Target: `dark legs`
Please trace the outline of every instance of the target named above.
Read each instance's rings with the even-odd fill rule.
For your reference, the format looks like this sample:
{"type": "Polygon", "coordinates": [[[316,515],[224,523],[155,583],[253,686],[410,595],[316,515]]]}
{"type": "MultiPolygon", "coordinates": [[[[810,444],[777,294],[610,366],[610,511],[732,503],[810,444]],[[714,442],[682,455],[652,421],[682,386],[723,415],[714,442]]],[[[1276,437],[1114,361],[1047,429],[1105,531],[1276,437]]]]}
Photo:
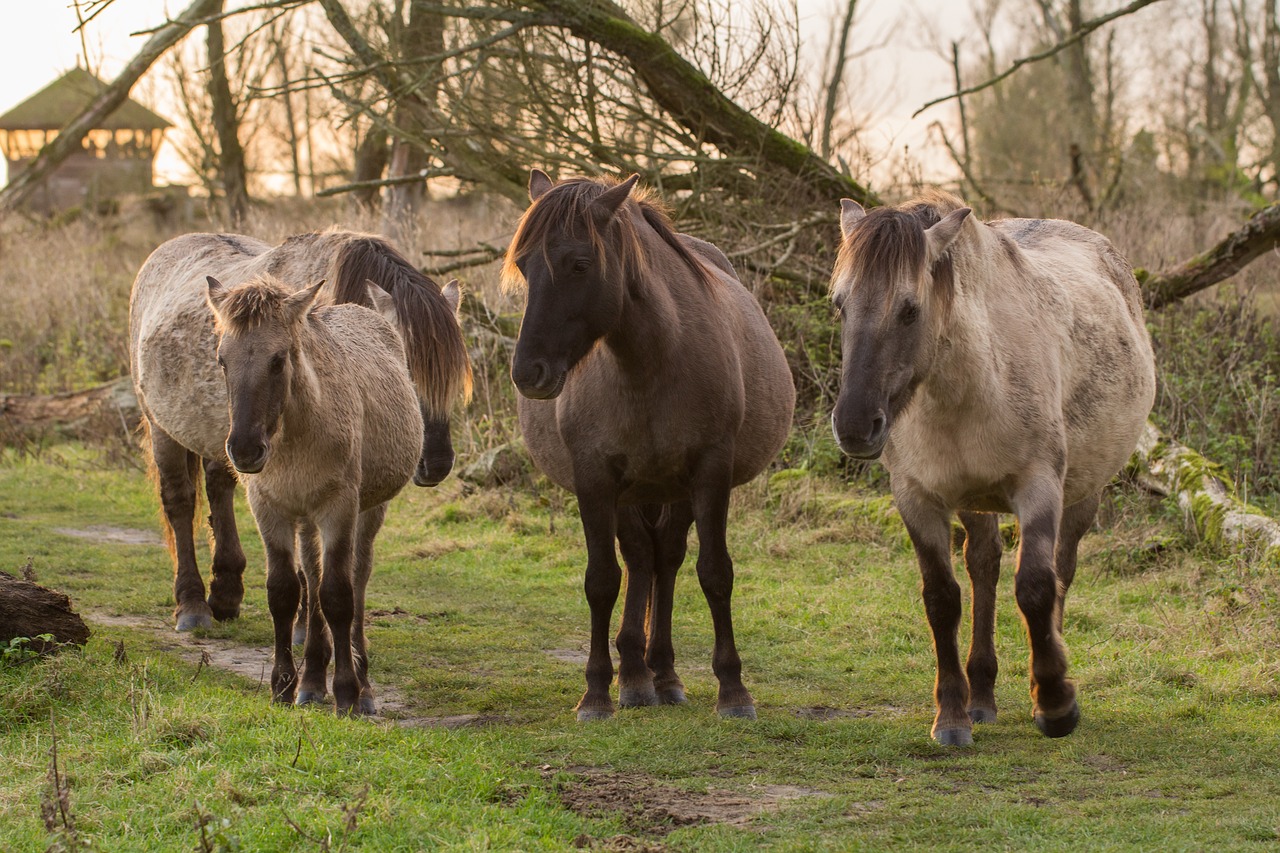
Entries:
{"type": "Polygon", "coordinates": [[[1070,734],[1080,719],[1074,684],[1066,678],[1067,656],[1060,634],[1062,594],[1055,568],[1059,529],[1070,515],[1073,528],[1080,528],[1070,546],[1072,567],[1074,571],[1075,546],[1087,525],[1079,518],[1087,508],[1090,522],[1096,505],[1067,514],[1062,511],[1060,483],[1046,478],[1029,484],[1014,498],[1022,532],[1014,592],[1026,627],[1031,650],[1030,665],[1034,722],[1046,736],[1059,737],[1070,734]]]}
{"type": "Polygon", "coordinates": [[[726,539],[731,480],[732,453],[731,448],[724,459],[707,459],[697,473],[692,506],[699,539],[698,578],[711,613],[714,633],[713,669],[719,681],[717,712],[723,717],[741,717],[754,719],[756,715],[753,699],[741,679],[741,662],[736,647],[732,626],[731,603],[734,575],[726,539]]]}
{"type": "Polygon", "coordinates": [[[920,494],[912,487],[895,479],[893,483],[894,494],[917,555],[922,578],[922,594],[927,617],[932,633],[937,665],[934,694],[937,710],[931,733],[940,744],[962,746],[972,744],[972,722],[968,712],[969,700],[969,683],[960,665],[957,636],[961,613],[961,593],[952,568],[950,549],[950,510],[920,494]]]}
{"type": "Polygon", "coordinates": [[[205,599],[205,587],[196,562],[194,543],[194,523],[199,457],[180,445],[153,423],[148,422],[148,431],[161,502],[175,564],[174,595],[176,604],[174,613],[176,630],[183,631],[212,627],[213,614],[205,599]]]}
{"type": "Polygon", "coordinates": [[[301,592],[301,588],[294,556],[295,536],[294,525],[286,520],[255,511],[266,553],[267,567],[267,599],[274,626],[274,662],[271,679],[273,700],[283,703],[293,703],[297,690],[297,672],[292,653],[292,630],[301,592]]]}
{"type": "Polygon", "coordinates": [[[354,625],[352,635],[353,652],[360,689],[358,712],[364,715],[376,715],[376,706],[373,689],[368,678],[368,651],[364,628],[364,617],[366,588],[373,569],[373,542],[384,521],[387,507],[385,503],[362,512],[358,522],[354,572],[354,625]]]}
{"type": "Polygon", "coordinates": [[[292,634],[292,641],[296,645],[301,637],[305,643],[303,672],[296,701],[298,705],[323,702],[327,693],[327,670],[332,654],[331,641],[320,606],[319,589],[321,573],[321,549],[318,531],[309,521],[299,524],[297,540],[302,566],[299,576],[301,581],[301,599],[292,634]]]}
{"type": "Polygon", "coordinates": [[[214,618],[223,621],[238,617],[243,596],[243,575],[246,564],[236,525],[233,500],[237,481],[224,460],[205,460],[204,465],[206,494],[209,506],[209,522],[213,535],[213,549],[209,598],[208,603],[214,618]]]}
{"type": "Polygon", "coordinates": [[[999,529],[999,517],[993,514],[960,512],[959,516],[966,532],[964,554],[966,567],[971,583],[972,605],[972,638],[966,669],[970,692],[968,712],[974,723],[995,723],[997,712],[994,691],[998,668],[994,642],[996,593],[1003,547],[999,529]]]}
{"type": "Polygon", "coordinates": [[[692,521],[692,511],[688,502],[666,507],[655,505],[621,508],[618,514],[618,539],[627,570],[627,581],[621,627],[616,639],[620,657],[619,674],[620,704],[624,707],[660,704],[681,704],[686,701],[683,685],[674,670],[674,653],[671,635],[671,620],[675,579],[686,552],[688,531],[692,521]]]}
{"type": "Polygon", "coordinates": [[[588,557],[584,588],[591,615],[591,631],[590,648],[586,671],[587,688],[577,707],[577,718],[581,721],[609,718],[615,712],[609,692],[614,673],[609,648],[609,631],[612,612],[617,599],[621,580],[621,571],[616,558],[614,542],[617,530],[616,499],[607,483],[597,489],[579,487],[578,492],[580,514],[583,524],[588,557]]]}

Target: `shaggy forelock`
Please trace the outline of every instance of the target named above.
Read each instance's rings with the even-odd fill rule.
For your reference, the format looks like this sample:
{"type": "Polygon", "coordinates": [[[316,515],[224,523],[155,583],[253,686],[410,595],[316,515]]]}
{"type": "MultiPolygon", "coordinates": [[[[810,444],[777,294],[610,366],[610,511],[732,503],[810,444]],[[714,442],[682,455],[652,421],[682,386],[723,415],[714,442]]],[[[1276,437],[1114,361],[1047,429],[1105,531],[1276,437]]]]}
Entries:
{"type": "Polygon", "coordinates": [[[268,275],[262,275],[230,288],[221,300],[215,313],[221,332],[234,334],[252,329],[264,324],[281,324],[286,320],[285,303],[291,293],[276,279],[268,275]]]}

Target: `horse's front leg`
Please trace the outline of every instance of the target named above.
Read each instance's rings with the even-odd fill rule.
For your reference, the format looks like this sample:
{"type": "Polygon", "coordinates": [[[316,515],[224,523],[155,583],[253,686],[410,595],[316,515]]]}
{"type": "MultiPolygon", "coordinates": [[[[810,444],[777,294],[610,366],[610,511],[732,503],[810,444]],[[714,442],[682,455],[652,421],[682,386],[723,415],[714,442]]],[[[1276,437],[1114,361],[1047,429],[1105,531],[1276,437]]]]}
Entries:
{"type": "Polygon", "coordinates": [[[213,628],[213,614],[205,598],[205,587],[196,560],[194,541],[194,523],[199,457],[179,444],[149,419],[147,429],[162,507],[175,563],[174,586],[175,611],[175,630],[182,631],[213,628]]]}
{"type": "Polygon", "coordinates": [[[322,572],[322,551],[317,528],[310,520],[299,523],[297,540],[302,566],[300,575],[303,586],[299,610],[293,630],[293,644],[297,644],[301,634],[304,644],[304,662],[297,700],[298,705],[323,703],[327,694],[327,672],[332,653],[331,641],[320,605],[319,590],[322,572]]]}
{"type": "Polygon", "coordinates": [[[319,595],[320,605],[332,639],[334,660],[333,691],[337,713],[342,716],[358,713],[360,683],[354,662],[352,646],[355,595],[354,590],[354,556],[358,511],[358,497],[353,493],[348,500],[337,500],[318,520],[322,543],[322,567],[319,595]]]}
{"type": "Polygon", "coordinates": [[[387,504],[383,503],[361,513],[358,522],[354,569],[354,607],[352,640],[355,665],[360,687],[358,706],[359,713],[372,716],[377,713],[374,692],[368,676],[368,648],[365,633],[365,612],[366,590],[373,568],[373,543],[385,520],[387,504]]]}
{"type": "Polygon", "coordinates": [[[976,723],[992,723],[996,721],[997,711],[994,689],[998,672],[998,664],[994,640],[996,596],[1003,545],[999,528],[999,518],[996,514],[960,512],[960,518],[966,532],[964,558],[972,589],[972,640],[966,666],[970,695],[968,710],[971,720],[976,723]]]}
{"type": "Polygon", "coordinates": [[[892,488],[896,502],[915,549],[922,577],[922,596],[933,639],[937,668],[934,695],[937,710],[931,733],[936,741],[944,745],[966,746],[972,744],[972,722],[968,713],[969,685],[960,663],[957,634],[961,615],[961,592],[953,571],[950,549],[951,535],[951,510],[904,478],[893,477],[892,488]]]}
{"type": "Polygon", "coordinates": [[[653,535],[655,548],[655,577],[649,609],[646,663],[653,673],[656,692],[661,704],[683,704],[687,701],[683,685],[674,668],[675,659],[672,638],[672,615],[675,584],[678,572],[686,556],[688,533],[693,522],[692,505],[688,501],[668,506],[653,535]]]}
{"type": "Polygon", "coordinates": [[[246,561],[238,533],[234,511],[234,493],[237,482],[225,458],[204,460],[205,488],[209,506],[209,522],[213,537],[213,550],[208,603],[214,618],[222,621],[238,618],[244,591],[243,580],[246,561]]]}
{"type": "Polygon", "coordinates": [[[712,617],[714,635],[713,670],[720,682],[716,706],[719,716],[755,719],[756,713],[753,698],[741,680],[741,662],[735,643],[731,611],[734,571],[727,545],[727,528],[732,476],[732,447],[713,450],[701,462],[694,476],[692,507],[699,539],[697,574],[712,617]]]}
{"type": "Polygon", "coordinates": [[[589,656],[586,668],[586,691],[576,708],[578,721],[585,721],[609,718],[615,713],[609,690],[614,673],[609,647],[610,621],[620,588],[621,570],[616,559],[615,540],[617,525],[616,493],[611,481],[605,477],[592,478],[575,469],[579,510],[583,525],[588,557],[584,588],[590,611],[591,631],[589,656]]]}
{"type": "Polygon", "coordinates": [[[1031,480],[1014,495],[1014,503],[1021,529],[1021,537],[1015,581],[1015,594],[1027,631],[1030,647],[1031,694],[1033,701],[1033,718],[1038,728],[1048,737],[1061,737],[1072,733],[1080,719],[1074,684],[1066,677],[1067,657],[1059,629],[1062,595],[1055,569],[1058,532],[1062,518],[1062,486],[1060,477],[1047,474],[1031,480]]]}
{"type": "Polygon", "coordinates": [[[251,493],[250,500],[266,552],[267,572],[267,601],[273,622],[275,646],[271,683],[273,700],[283,703],[293,703],[297,688],[297,672],[292,652],[292,630],[301,592],[294,552],[296,537],[295,524],[292,520],[255,501],[251,493]]]}
{"type": "Polygon", "coordinates": [[[619,655],[619,703],[623,708],[659,704],[652,673],[645,659],[646,645],[646,618],[654,584],[655,555],[654,542],[644,508],[637,506],[619,507],[617,514],[617,538],[626,569],[626,585],[620,628],[615,640],[619,655]]]}

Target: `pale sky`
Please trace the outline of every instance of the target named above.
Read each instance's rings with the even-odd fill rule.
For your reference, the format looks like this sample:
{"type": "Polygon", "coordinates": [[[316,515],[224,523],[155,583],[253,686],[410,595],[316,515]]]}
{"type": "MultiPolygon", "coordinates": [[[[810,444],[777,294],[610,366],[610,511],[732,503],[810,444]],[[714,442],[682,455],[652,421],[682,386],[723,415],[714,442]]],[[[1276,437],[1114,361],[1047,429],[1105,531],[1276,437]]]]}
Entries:
{"type": "MultiPolygon", "coordinates": [[[[0,113],[7,111],[82,61],[87,47],[88,67],[105,80],[111,80],[145,43],[147,36],[130,34],[154,27],[186,8],[191,0],[116,0],[88,25],[84,43],[75,31],[77,20],[72,0],[7,0],[6,5],[22,7],[0,38],[0,113]]],[[[955,0],[862,0],[860,24],[855,30],[854,53],[878,37],[886,38],[889,45],[868,58],[863,66],[873,77],[849,75],[849,82],[863,87],[856,100],[877,119],[868,141],[872,147],[900,149],[906,143],[919,150],[930,121],[950,118],[948,107],[935,108],[914,122],[909,115],[927,100],[950,91],[950,66],[933,52],[920,46],[921,38],[911,36],[915,27],[890,26],[904,9],[914,8],[935,26],[942,40],[957,38],[968,26],[968,3],[955,0]]],[[[834,18],[843,0],[799,0],[806,45],[813,44],[813,63],[820,63],[825,42],[839,22],[834,18]]],[[[166,144],[161,150],[157,163],[158,179],[184,180],[180,163],[166,144]]],[[[150,97],[151,89],[145,76],[132,96],[171,120],[177,118],[150,97]]],[[[227,4],[232,8],[243,3],[233,0],[227,4]]]]}

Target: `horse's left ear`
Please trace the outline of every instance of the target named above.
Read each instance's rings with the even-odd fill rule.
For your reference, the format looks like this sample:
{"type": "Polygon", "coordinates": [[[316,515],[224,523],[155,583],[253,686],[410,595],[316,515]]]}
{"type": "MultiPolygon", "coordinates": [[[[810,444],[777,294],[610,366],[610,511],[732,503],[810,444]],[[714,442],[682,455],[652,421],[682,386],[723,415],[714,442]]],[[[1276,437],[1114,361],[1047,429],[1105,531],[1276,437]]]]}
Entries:
{"type": "Polygon", "coordinates": [[[451,279],[442,289],[442,294],[451,307],[455,317],[459,316],[460,312],[462,293],[461,287],[458,279],[451,279]]]}
{"type": "Polygon", "coordinates": [[[286,299],[284,305],[287,314],[292,322],[297,322],[308,312],[320,290],[326,282],[322,280],[311,287],[293,294],[286,299]]]}
{"type": "Polygon", "coordinates": [[[590,208],[593,214],[599,219],[606,222],[611,219],[618,209],[630,194],[639,179],[639,173],[634,173],[627,180],[607,190],[592,203],[590,208]]]}
{"type": "Polygon", "coordinates": [[[964,222],[973,211],[969,208],[962,208],[949,214],[940,221],[925,231],[926,245],[926,267],[931,267],[952,245],[959,236],[964,222]]]}
{"type": "Polygon", "coordinates": [[[395,327],[397,315],[393,298],[388,292],[375,282],[367,279],[365,283],[367,293],[370,299],[372,308],[395,327]]]}

